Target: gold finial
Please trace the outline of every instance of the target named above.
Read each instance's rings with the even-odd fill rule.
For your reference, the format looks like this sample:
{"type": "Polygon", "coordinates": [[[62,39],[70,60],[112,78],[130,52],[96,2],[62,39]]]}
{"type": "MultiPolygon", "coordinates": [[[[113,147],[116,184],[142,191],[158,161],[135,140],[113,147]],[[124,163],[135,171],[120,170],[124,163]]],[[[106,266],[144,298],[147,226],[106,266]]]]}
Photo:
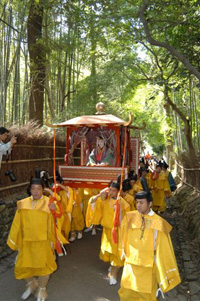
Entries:
{"type": "Polygon", "coordinates": [[[132,114],[129,112],[129,121],[125,122],[124,121],[124,126],[130,126],[132,124],[133,118],[132,114]]]}
{"type": "Polygon", "coordinates": [[[97,112],[94,114],[98,115],[101,115],[106,114],[105,111],[105,107],[104,103],[100,102],[96,104],[96,108],[97,112]]]}
{"type": "Polygon", "coordinates": [[[49,119],[47,118],[45,122],[45,125],[51,128],[59,128],[57,127],[59,126],[55,125],[49,123],[49,119]]]}

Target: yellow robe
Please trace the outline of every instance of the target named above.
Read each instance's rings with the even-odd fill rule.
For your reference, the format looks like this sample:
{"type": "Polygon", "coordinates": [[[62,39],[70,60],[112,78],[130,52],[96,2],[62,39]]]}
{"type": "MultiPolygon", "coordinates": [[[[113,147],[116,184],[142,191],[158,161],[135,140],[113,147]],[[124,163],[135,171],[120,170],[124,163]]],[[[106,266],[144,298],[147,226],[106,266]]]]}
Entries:
{"type": "Polygon", "coordinates": [[[64,235],[67,240],[68,240],[70,229],[71,231],[71,216],[73,205],[73,191],[70,187],[66,187],[68,188],[68,192],[64,191],[66,190],[61,190],[59,193],[60,199],[61,197],[61,202],[63,213],[62,217],[58,219],[57,224],[59,229],[61,229],[61,232],[64,232],[64,235]]]}
{"type": "Polygon", "coordinates": [[[131,211],[133,212],[128,212],[122,222],[120,233],[119,250],[125,259],[119,294],[121,301],[144,300],[157,300],[156,294],[158,286],[162,291],[164,293],[172,289],[180,283],[180,278],[172,245],[169,233],[171,230],[171,226],[163,219],[152,211],[150,215],[143,216],[137,211],[131,211]]]}
{"type": "Polygon", "coordinates": [[[128,193],[132,196],[133,196],[134,199],[131,207],[131,210],[136,210],[136,207],[135,194],[141,191],[143,191],[143,188],[141,183],[140,180],[137,180],[134,184],[132,188],[131,189],[128,193]]]}
{"type": "Polygon", "coordinates": [[[148,187],[150,188],[150,178],[151,172],[150,171],[146,174],[145,179],[146,177],[148,187]]]}
{"type": "Polygon", "coordinates": [[[134,196],[133,196],[128,193],[123,197],[126,202],[130,205],[130,210],[136,210],[136,207],[135,200],[134,196]]]}
{"type": "Polygon", "coordinates": [[[92,225],[99,225],[101,223],[102,215],[102,201],[99,197],[95,203],[91,203],[93,199],[93,197],[91,197],[88,203],[88,205],[86,215],[86,227],[90,227],[92,225]]]}
{"type": "MultiPolygon", "coordinates": [[[[62,225],[64,218],[63,213],[62,211],[62,216],[57,218],[56,219],[56,231],[57,237],[61,244],[61,245],[66,244],[68,244],[69,243],[62,233],[62,225]]],[[[56,195],[55,193],[52,195],[56,198],[56,202],[55,200],[54,203],[56,210],[57,213],[60,213],[60,210],[58,205],[57,202],[61,202],[61,208],[62,206],[62,201],[60,195],[56,193],[56,195]]]]}
{"type": "MultiPolygon", "coordinates": [[[[169,184],[168,176],[169,178],[169,170],[164,171],[163,169],[163,173],[165,174],[166,179],[168,182],[169,184]]],[[[171,188],[168,192],[168,197],[170,197],[172,193],[171,192],[171,188]]],[[[170,187],[170,186],[169,185],[169,187],[170,187]]]]}
{"type": "Polygon", "coordinates": [[[84,228],[84,217],[82,211],[83,202],[82,204],[83,198],[83,189],[81,188],[77,188],[79,189],[73,189],[73,203],[72,216],[71,227],[71,231],[82,231],[84,228]]]}
{"type": "MultiPolygon", "coordinates": [[[[109,263],[113,266],[123,266],[123,262],[120,258],[118,251],[118,244],[113,243],[112,238],[112,234],[111,234],[113,226],[115,213],[115,208],[116,200],[114,200],[108,197],[105,201],[101,201],[99,197],[94,205],[98,207],[98,210],[94,210],[93,213],[94,214],[98,215],[99,222],[103,227],[101,242],[100,259],[106,262],[111,262],[109,263]]],[[[125,213],[130,210],[130,205],[122,198],[119,199],[120,209],[120,214],[122,217],[125,216],[125,213]]],[[[89,214],[89,210],[91,210],[91,205],[92,207],[94,203],[89,206],[88,208],[88,216],[89,214]]],[[[93,218],[94,220],[94,215],[93,218]]]]}
{"type": "Polygon", "coordinates": [[[161,171],[158,178],[155,180],[151,180],[151,184],[150,185],[152,189],[153,207],[154,210],[157,211],[165,211],[166,209],[165,195],[170,193],[170,188],[168,180],[166,177],[166,176],[163,171],[161,171]]]}
{"type": "Polygon", "coordinates": [[[143,190],[142,184],[141,184],[140,180],[137,180],[129,191],[129,194],[133,196],[138,192],[143,190]]]}
{"type": "Polygon", "coordinates": [[[86,218],[88,203],[91,197],[98,194],[100,190],[98,189],[84,188],[83,204],[83,213],[85,220],[86,223],[86,218]]]}
{"type": "Polygon", "coordinates": [[[18,252],[18,254],[15,266],[15,277],[18,279],[22,279],[37,276],[44,276],[53,273],[57,268],[54,256],[55,236],[53,218],[48,206],[49,202],[49,198],[43,195],[42,198],[38,200],[34,200],[30,197],[17,202],[17,209],[10,231],[7,242],[8,246],[13,250],[18,252]]]}

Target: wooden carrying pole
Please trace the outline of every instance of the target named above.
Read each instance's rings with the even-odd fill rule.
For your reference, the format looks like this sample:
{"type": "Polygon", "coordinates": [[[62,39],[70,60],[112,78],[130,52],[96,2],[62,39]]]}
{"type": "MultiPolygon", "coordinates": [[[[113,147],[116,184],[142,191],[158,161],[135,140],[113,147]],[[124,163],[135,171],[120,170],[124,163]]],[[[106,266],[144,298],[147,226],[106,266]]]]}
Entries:
{"type": "Polygon", "coordinates": [[[125,135],[124,146],[123,161],[121,175],[120,184],[120,188],[117,199],[116,204],[115,214],[113,226],[112,233],[112,238],[114,243],[118,243],[118,229],[120,222],[119,218],[120,216],[120,208],[119,199],[122,188],[123,177],[125,165],[126,155],[127,136],[127,127],[125,127],[125,135]]]}

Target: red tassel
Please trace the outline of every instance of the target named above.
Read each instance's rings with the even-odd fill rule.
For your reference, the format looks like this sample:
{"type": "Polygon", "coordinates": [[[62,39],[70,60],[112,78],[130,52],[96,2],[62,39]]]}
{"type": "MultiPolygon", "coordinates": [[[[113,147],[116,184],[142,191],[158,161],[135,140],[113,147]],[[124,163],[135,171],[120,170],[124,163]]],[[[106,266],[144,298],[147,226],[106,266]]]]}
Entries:
{"type": "Polygon", "coordinates": [[[59,241],[57,240],[56,239],[55,245],[56,251],[58,255],[62,255],[63,254],[61,246],[59,241]]]}
{"type": "Polygon", "coordinates": [[[56,186],[52,187],[51,186],[51,191],[54,192],[58,192],[62,190],[61,187],[57,186],[59,187],[54,187],[56,186]]]}
{"type": "Polygon", "coordinates": [[[55,218],[60,218],[63,214],[61,203],[60,201],[57,201],[56,197],[52,196],[54,197],[51,197],[49,201],[49,205],[53,203],[55,200],[57,204],[59,209],[59,213],[56,212],[56,210],[51,208],[51,205],[50,208],[49,206],[50,210],[55,218]]]}
{"type": "Polygon", "coordinates": [[[119,202],[117,199],[116,204],[115,214],[114,223],[114,227],[118,227],[119,226],[119,222],[120,208],[119,202]]]}
{"type": "Polygon", "coordinates": [[[112,233],[112,237],[113,243],[117,244],[118,242],[118,232],[117,227],[114,227],[112,230],[111,235],[112,233]]]}
{"type": "Polygon", "coordinates": [[[119,226],[119,222],[120,208],[119,202],[117,199],[116,204],[115,214],[114,221],[113,226],[114,226],[112,230],[112,239],[114,243],[118,243],[118,231],[117,227],[119,226]]]}
{"type": "Polygon", "coordinates": [[[55,198],[54,196],[50,198],[49,203],[49,207],[51,212],[53,216],[54,229],[55,233],[55,248],[58,255],[62,255],[63,254],[61,246],[59,241],[57,237],[56,218],[58,217],[61,217],[63,212],[62,211],[61,202],[58,201],[57,204],[59,208],[59,213],[57,213],[55,209],[51,208],[51,204],[55,201],[56,201],[56,196],[55,198]]]}

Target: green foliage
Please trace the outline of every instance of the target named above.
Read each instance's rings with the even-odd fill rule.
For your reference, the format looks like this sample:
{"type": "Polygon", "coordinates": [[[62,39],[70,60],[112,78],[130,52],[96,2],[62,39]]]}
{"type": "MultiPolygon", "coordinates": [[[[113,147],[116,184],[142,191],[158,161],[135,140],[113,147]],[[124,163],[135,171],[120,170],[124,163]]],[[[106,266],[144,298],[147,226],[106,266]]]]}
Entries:
{"type": "MultiPolygon", "coordinates": [[[[155,152],[161,154],[172,139],[177,149],[186,146],[184,123],[173,109],[166,111],[166,91],[176,106],[190,121],[194,145],[199,148],[199,121],[200,114],[199,91],[199,84],[185,67],[165,49],[152,46],[147,43],[143,27],[138,13],[143,1],[107,0],[96,1],[86,0],[65,1],[59,0],[52,0],[44,1],[34,0],[36,4],[42,4],[44,11],[42,37],[38,38],[36,45],[40,50],[38,56],[44,53],[43,60],[46,75],[44,84],[45,102],[44,114],[59,122],[77,116],[95,113],[95,106],[98,101],[105,102],[107,112],[128,120],[128,113],[132,112],[134,119],[133,124],[140,127],[144,120],[147,125],[145,130],[141,132],[142,138],[150,144],[155,152]]],[[[0,79],[2,83],[0,109],[5,111],[6,118],[22,124],[27,121],[26,113],[30,88],[29,71],[30,63],[27,54],[27,31],[25,26],[28,16],[31,1],[20,1],[15,0],[11,2],[3,1],[0,10],[2,19],[16,30],[1,22],[2,38],[0,45],[0,62],[5,73],[1,72],[0,79]],[[14,101],[16,94],[18,101],[15,106],[14,101]],[[16,82],[20,88],[17,94],[16,82]],[[16,107],[16,113],[11,110],[16,107]],[[15,49],[19,46],[19,52],[15,49]]],[[[177,49],[198,71],[200,66],[199,57],[200,44],[199,39],[199,1],[176,0],[168,1],[157,1],[150,1],[146,14],[147,19],[152,36],[159,41],[168,43],[177,49]]],[[[2,118],[1,123],[6,121],[2,118]]]]}

